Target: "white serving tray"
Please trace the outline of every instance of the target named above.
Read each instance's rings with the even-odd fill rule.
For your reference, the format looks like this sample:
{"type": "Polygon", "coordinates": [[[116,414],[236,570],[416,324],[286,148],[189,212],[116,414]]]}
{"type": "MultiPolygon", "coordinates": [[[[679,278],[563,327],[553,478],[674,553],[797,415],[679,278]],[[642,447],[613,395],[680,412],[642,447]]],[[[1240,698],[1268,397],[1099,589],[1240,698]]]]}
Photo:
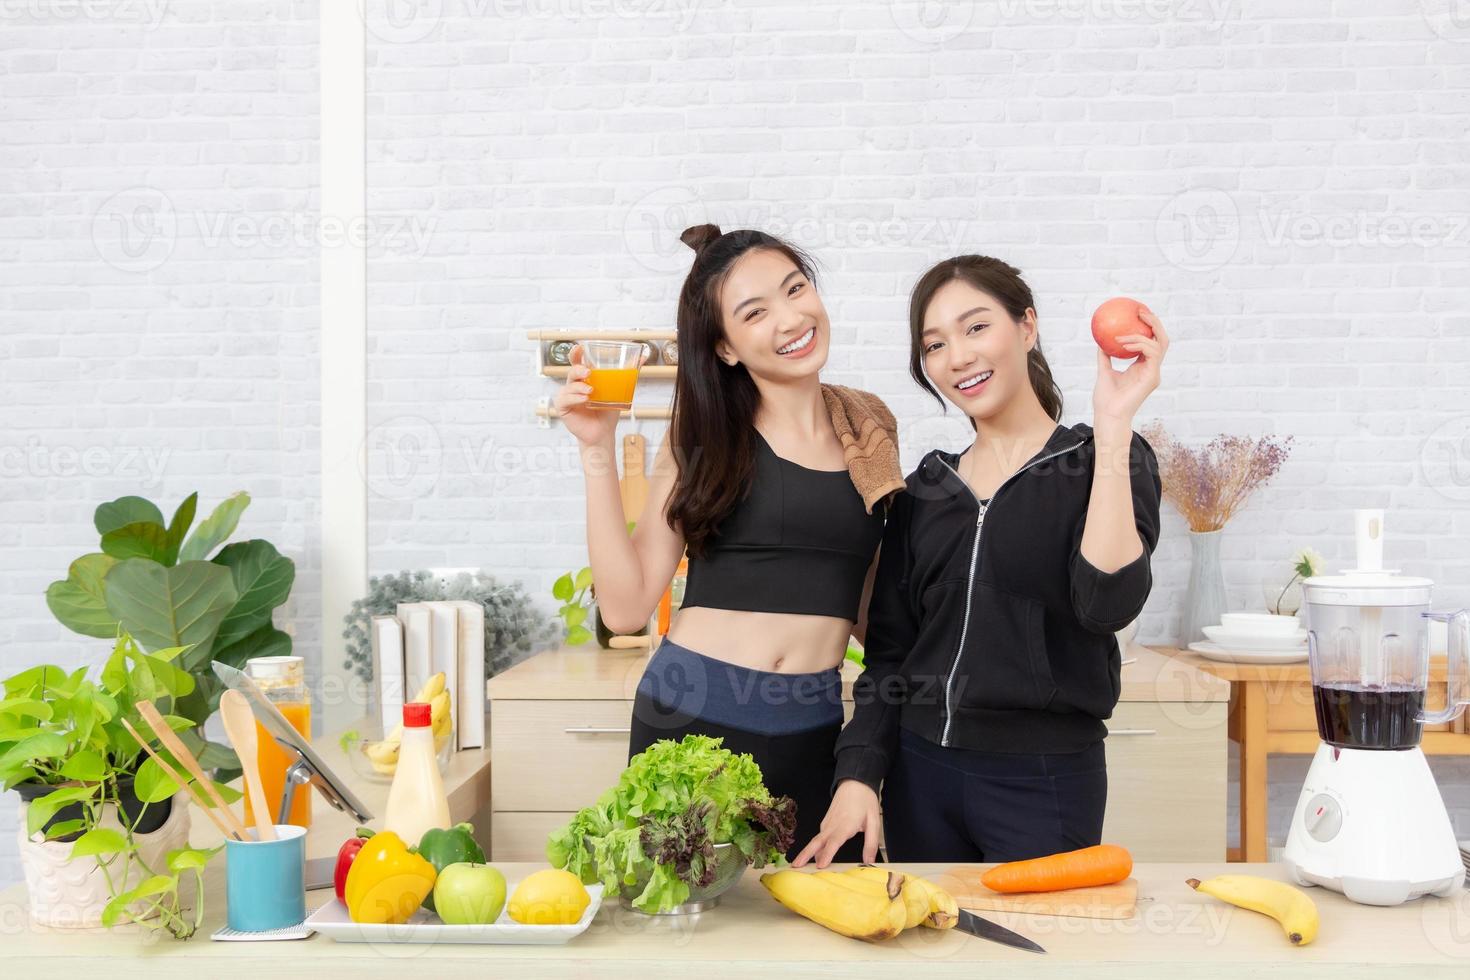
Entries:
{"type": "MultiPolygon", "coordinates": [[[[558,945],[567,943],[588,928],[601,906],[603,885],[597,883],[585,886],[592,900],[578,922],[570,925],[525,925],[511,920],[504,908],[494,924],[476,925],[447,925],[422,908],[406,924],[359,924],[351,921],[343,904],[335,898],[308,916],[304,925],[338,942],[393,944],[433,943],[558,945]]],[[[516,883],[508,883],[507,895],[512,894],[516,883]]]]}

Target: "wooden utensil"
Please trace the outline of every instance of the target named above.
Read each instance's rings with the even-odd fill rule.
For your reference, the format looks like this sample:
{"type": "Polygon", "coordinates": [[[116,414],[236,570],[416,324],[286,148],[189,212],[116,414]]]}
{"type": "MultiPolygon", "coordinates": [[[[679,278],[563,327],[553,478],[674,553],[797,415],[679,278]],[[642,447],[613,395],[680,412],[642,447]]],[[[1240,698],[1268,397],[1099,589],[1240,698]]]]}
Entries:
{"type": "Polygon", "coordinates": [[[273,841],[278,838],[260,778],[257,751],[257,732],[253,713],[243,694],[235,690],[227,690],[222,694],[219,705],[223,724],[227,735],[240,760],[252,813],[256,827],[258,841],[273,841]]]}
{"type": "Polygon", "coordinates": [[[649,491],[646,470],[646,439],[640,434],[630,434],[623,437],[623,474],[620,480],[620,492],[625,522],[638,520],[643,512],[649,491]]]}
{"type": "Polygon", "coordinates": [[[196,786],[187,782],[186,778],[157,753],[152,748],[134,728],[126,718],[121,718],[121,724],[170,779],[185,790],[205,814],[216,826],[224,836],[240,840],[245,839],[227,825],[208,800],[201,796],[196,786]]]}
{"type": "Polygon", "coordinates": [[[248,831],[236,817],[197,761],[169,726],[155,706],[149,701],[140,701],[135,704],[136,710],[161,742],[195,778],[217,808],[221,810],[226,821],[239,835],[241,839],[249,839],[248,831]]]}
{"type": "Polygon", "coordinates": [[[987,888],[980,880],[989,867],[957,866],[928,879],[951,893],[960,907],[978,911],[999,911],[1103,919],[1128,919],[1136,913],[1137,881],[1132,877],[1110,885],[1070,889],[1052,892],[1000,893],[987,888]]]}
{"type": "Polygon", "coordinates": [[[609,649],[651,649],[651,637],[647,635],[635,636],[616,635],[609,639],[609,649]]]}

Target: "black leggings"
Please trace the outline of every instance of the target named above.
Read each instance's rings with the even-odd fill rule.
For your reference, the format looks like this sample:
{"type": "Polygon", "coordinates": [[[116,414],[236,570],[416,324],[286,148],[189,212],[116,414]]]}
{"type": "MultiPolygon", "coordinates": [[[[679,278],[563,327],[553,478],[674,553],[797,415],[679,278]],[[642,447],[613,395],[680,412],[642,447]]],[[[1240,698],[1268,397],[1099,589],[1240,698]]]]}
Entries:
{"type": "Polygon", "coordinates": [[[1100,742],[1077,753],[1028,755],[984,752],[941,747],[905,729],[900,729],[899,752],[887,775],[882,792],[886,854],[891,862],[1003,862],[1028,859],[1099,844],[1101,839],[1107,792],[1104,744],[1100,742]]]}
{"type": "MultiPolygon", "coordinates": [[[[761,770],[765,786],[773,796],[790,796],[796,803],[797,833],[786,857],[793,860],[819,831],[831,801],[831,786],[835,772],[834,748],[842,723],[839,674],[835,692],[827,675],[782,675],[725,664],[665,641],[652,659],[635,695],[629,749],[630,759],[660,739],[678,740],[691,733],[723,739],[723,748],[739,754],[750,754],[761,770]],[[818,723],[798,731],[788,730],[806,719],[818,723]]],[[[858,835],[837,852],[835,862],[860,862],[862,837],[858,835]]]]}

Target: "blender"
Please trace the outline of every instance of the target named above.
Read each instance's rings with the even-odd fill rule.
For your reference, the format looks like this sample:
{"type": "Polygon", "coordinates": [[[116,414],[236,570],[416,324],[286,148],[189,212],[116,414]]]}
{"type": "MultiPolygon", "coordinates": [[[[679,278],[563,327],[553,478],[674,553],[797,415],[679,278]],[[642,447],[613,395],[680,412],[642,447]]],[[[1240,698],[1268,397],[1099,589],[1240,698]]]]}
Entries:
{"type": "Polygon", "coordinates": [[[1363,905],[1393,906],[1426,894],[1450,895],[1464,883],[1465,873],[1448,813],[1420,745],[1424,725],[1452,721],[1470,704],[1470,609],[1448,614],[1429,611],[1432,581],[1382,569],[1383,511],[1356,511],[1358,567],[1334,576],[1314,576],[1303,582],[1303,606],[1318,730],[1321,738],[1295,809],[1282,858],[1295,882],[1328,887],[1363,905]],[[1428,684],[1430,620],[1448,625],[1448,691],[1443,711],[1424,710],[1428,684]]]}

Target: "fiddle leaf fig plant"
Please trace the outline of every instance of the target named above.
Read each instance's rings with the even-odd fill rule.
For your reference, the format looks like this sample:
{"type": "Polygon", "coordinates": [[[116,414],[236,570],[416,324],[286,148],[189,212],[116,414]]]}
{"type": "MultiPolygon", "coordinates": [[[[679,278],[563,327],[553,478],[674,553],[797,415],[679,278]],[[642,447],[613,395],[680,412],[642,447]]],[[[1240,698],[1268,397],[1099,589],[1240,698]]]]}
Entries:
{"type": "Polygon", "coordinates": [[[100,538],[99,550],[72,561],[66,578],[52,583],[46,594],[48,607],[64,626],[83,635],[112,639],[124,630],[147,650],[183,648],[177,665],[195,679],[194,688],[179,699],[177,713],[195,724],[182,738],[204,766],[231,775],[238,771],[234,752],[224,745],[205,741],[198,732],[217,708],[223,685],[208,666],[213,659],[238,667],[251,657],[290,655],[291,638],[273,625],[273,610],[287,600],[294,580],[294,563],[260,538],[227,544],[251,499],[240,491],[227,498],[195,527],[198,493],[186,497],[166,523],[159,506],[143,498],[129,495],[99,505],[93,521],[100,538]]]}

